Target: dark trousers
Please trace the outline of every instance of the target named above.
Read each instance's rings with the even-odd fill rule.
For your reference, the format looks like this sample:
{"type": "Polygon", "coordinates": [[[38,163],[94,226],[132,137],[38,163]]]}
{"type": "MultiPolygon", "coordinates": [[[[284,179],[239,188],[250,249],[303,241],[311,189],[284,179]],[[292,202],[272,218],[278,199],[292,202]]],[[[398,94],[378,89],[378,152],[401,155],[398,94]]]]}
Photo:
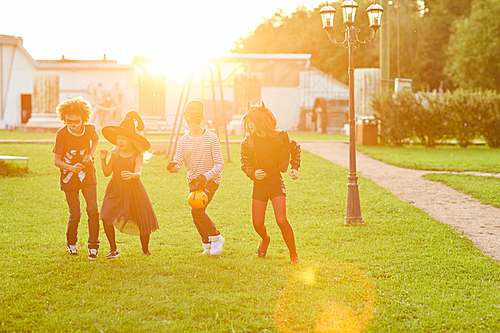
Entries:
{"type": "MultiPolygon", "coordinates": [[[[206,208],[207,208],[219,186],[219,185],[212,180],[208,181],[204,190],[208,197],[208,202],[206,207],[198,209],[192,208],[191,212],[193,219],[193,221],[202,239],[202,243],[209,243],[209,236],[216,236],[220,234],[215,225],[210,218],[206,213],[206,208]]],[[[194,191],[196,188],[196,182],[188,183],[190,191],[194,191]]]]}
{"type": "MultiPolygon", "coordinates": [[[[91,185],[83,188],[81,190],[86,202],[86,210],[88,217],[88,226],[89,230],[88,247],[90,249],[99,249],[99,216],[97,200],[97,194],[96,185],[91,185]]],[[[79,192],[78,190],[76,191],[69,191],[65,192],[70,214],[66,235],[67,239],[67,245],[73,245],[77,243],[78,239],[77,235],[79,222],[81,217],[79,192]]]]}

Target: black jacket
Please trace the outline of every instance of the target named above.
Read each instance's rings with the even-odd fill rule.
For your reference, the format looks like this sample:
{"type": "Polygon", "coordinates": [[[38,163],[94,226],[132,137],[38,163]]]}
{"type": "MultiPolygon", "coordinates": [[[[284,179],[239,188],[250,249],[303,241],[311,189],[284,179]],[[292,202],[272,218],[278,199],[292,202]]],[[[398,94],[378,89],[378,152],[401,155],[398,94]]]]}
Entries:
{"type": "MultiPolygon", "coordinates": [[[[283,131],[278,134],[278,138],[280,141],[281,146],[279,159],[280,163],[279,168],[282,173],[286,172],[289,164],[291,164],[291,169],[299,169],[301,160],[300,157],[301,152],[300,145],[295,141],[289,138],[286,132],[283,131]]],[[[241,161],[242,165],[241,168],[251,180],[255,180],[255,171],[259,168],[257,164],[256,156],[254,148],[250,144],[246,136],[241,145],[241,161]]]]}

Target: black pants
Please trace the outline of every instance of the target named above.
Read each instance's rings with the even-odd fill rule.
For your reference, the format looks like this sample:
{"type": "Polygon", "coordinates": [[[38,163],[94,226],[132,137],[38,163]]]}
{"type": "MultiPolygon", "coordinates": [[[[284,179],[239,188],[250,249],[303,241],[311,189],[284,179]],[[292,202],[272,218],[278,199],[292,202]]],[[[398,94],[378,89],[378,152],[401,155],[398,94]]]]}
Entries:
{"type": "MultiPolygon", "coordinates": [[[[97,194],[96,185],[90,185],[80,189],[86,201],[86,210],[88,217],[88,226],[89,230],[88,247],[90,249],[99,249],[99,216],[97,200],[97,194]]],[[[78,239],[77,235],[79,222],[81,217],[80,205],[79,190],[75,191],[69,191],[65,192],[66,200],[68,204],[70,215],[68,222],[66,237],[67,237],[67,245],[73,245],[77,243],[78,239]]]]}
{"type": "MultiPolygon", "coordinates": [[[[220,234],[215,225],[210,218],[206,213],[206,208],[207,208],[219,186],[219,185],[212,180],[208,181],[204,190],[208,197],[208,202],[206,207],[197,209],[192,207],[191,213],[193,218],[193,221],[202,239],[202,243],[209,243],[209,236],[216,236],[220,234]]],[[[188,184],[190,191],[194,191],[196,188],[196,182],[194,181],[188,184]]]]}

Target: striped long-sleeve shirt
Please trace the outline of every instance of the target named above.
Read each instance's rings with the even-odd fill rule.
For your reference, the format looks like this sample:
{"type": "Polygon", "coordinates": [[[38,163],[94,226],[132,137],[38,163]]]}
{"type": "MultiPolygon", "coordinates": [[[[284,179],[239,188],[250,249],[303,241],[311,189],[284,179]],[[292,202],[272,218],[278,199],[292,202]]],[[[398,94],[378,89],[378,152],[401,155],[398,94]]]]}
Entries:
{"type": "Polygon", "coordinates": [[[202,174],[209,180],[212,179],[218,184],[222,181],[221,172],[224,166],[224,162],[221,151],[220,143],[218,137],[213,133],[207,130],[201,137],[193,137],[188,133],[187,133],[179,139],[176,153],[173,161],[176,162],[175,170],[177,171],[185,164],[187,171],[187,179],[188,183],[192,181],[202,174]]]}

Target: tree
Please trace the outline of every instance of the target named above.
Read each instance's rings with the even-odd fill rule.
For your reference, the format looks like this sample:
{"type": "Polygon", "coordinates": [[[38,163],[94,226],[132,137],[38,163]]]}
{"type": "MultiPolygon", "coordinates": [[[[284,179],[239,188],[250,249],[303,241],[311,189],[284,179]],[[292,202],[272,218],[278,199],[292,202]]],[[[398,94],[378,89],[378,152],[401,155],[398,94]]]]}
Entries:
{"type": "Polygon", "coordinates": [[[456,33],[452,36],[448,50],[449,59],[446,66],[445,71],[450,77],[455,85],[462,88],[469,89],[479,88],[500,91],[500,23],[497,18],[500,14],[500,2],[493,0],[474,1],[470,15],[471,16],[458,22],[456,26],[456,33]]]}
{"type": "MultiPolygon", "coordinates": [[[[319,12],[321,5],[313,10],[308,10],[304,7],[298,7],[296,11],[287,17],[280,9],[270,18],[266,19],[251,33],[245,37],[241,37],[230,52],[241,53],[311,53],[311,65],[325,72],[346,83],[348,79],[347,69],[348,65],[348,58],[346,49],[341,46],[329,42],[327,34],[322,28],[321,18],[319,12]]],[[[355,54],[356,67],[378,67],[378,43],[373,42],[358,49],[355,54]]],[[[344,28],[339,7],[338,12],[336,16],[335,29],[331,33],[333,38],[342,41],[345,35],[339,31],[344,28]]],[[[370,38],[371,30],[368,26],[367,14],[358,16],[359,26],[363,28],[360,34],[360,38],[370,38]]],[[[359,8],[368,7],[371,1],[363,0],[359,8]]]]}
{"type": "MultiPolygon", "coordinates": [[[[391,78],[401,77],[413,79],[414,90],[436,89],[441,86],[447,90],[455,87],[444,71],[445,65],[448,57],[446,51],[456,21],[469,16],[472,0],[394,0],[391,5],[386,6],[384,14],[389,16],[390,40],[391,78]]],[[[323,4],[311,11],[299,6],[296,11],[289,16],[279,10],[247,36],[240,38],[231,51],[238,53],[310,53],[312,65],[346,83],[348,78],[347,68],[348,58],[345,48],[329,42],[326,32],[321,29],[321,20],[319,12],[323,4]]],[[[372,43],[359,46],[355,52],[355,68],[379,67],[379,45],[380,33],[372,43]]],[[[356,20],[356,27],[361,30],[358,35],[361,40],[372,37],[372,31],[369,27],[365,10],[373,0],[360,0],[356,20]]],[[[341,9],[335,4],[337,10],[335,28],[331,33],[334,39],[342,41],[344,37],[341,9]]]]}
{"type": "Polygon", "coordinates": [[[419,74],[421,70],[421,57],[423,45],[420,41],[421,37],[419,25],[421,20],[419,9],[414,0],[396,0],[386,7],[383,15],[389,16],[390,46],[390,56],[391,64],[390,66],[391,78],[409,78],[413,79],[414,86],[419,84],[419,74]]]}
{"type": "Polygon", "coordinates": [[[467,17],[470,13],[472,0],[426,0],[420,24],[420,37],[418,42],[422,45],[420,56],[419,81],[426,85],[428,84],[431,89],[435,89],[441,86],[445,89],[449,89],[453,88],[453,84],[444,71],[445,66],[448,56],[446,52],[453,30],[456,21],[467,17]]]}

